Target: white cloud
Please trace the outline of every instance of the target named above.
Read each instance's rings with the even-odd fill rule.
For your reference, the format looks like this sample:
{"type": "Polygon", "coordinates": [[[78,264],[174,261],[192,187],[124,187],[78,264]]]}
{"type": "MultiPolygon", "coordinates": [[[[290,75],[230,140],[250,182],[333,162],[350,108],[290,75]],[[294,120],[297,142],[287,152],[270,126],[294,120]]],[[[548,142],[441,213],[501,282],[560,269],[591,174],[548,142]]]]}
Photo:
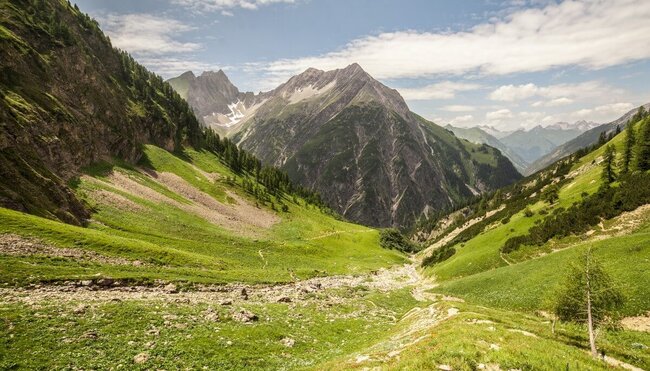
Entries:
{"type": "Polygon", "coordinates": [[[340,50],[316,56],[277,60],[266,65],[266,72],[271,75],[288,77],[312,67],[328,70],[358,62],[371,74],[379,79],[424,77],[445,74],[461,74],[471,72],[490,75],[501,75],[525,72],[537,72],[565,66],[578,66],[590,69],[597,69],[650,58],[650,1],[643,0],[594,1],[581,0],[552,3],[542,8],[515,10],[495,20],[476,26],[469,31],[455,32],[428,32],[406,31],[383,33],[354,40],[340,50]]]}
{"type": "Polygon", "coordinates": [[[172,0],[172,3],[185,7],[199,11],[223,11],[223,10],[239,8],[250,10],[258,9],[259,7],[278,3],[294,3],[296,0],[172,0]]]}
{"type": "Polygon", "coordinates": [[[533,103],[532,106],[535,107],[554,107],[566,105],[570,104],[574,102],[574,100],[569,98],[564,97],[560,97],[560,98],[553,99],[548,101],[538,101],[533,103]]]}
{"type": "Polygon", "coordinates": [[[471,106],[463,105],[447,105],[449,106],[445,106],[441,107],[441,110],[449,112],[470,112],[475,111],[475,107],[471,106]]]}
{"type": "Polygon", "coordinates": [[[500,109],[500,110],[488,112],[485,116],[488,121],[500,122],[501,121],[507,119],[513,118],[514,116],[512,112],[508,109],[500,109]]]}
{"type": "Polygon", "coordinates": [[[157,57],[151,57],[139,58],[138,61],[149,69],[166,78],[175,77],[187,71],[193,71],[198,74],[201,71],[210,71],[222,69],[227,70],[230,68],[218,65],[206,63],[190,59],[177,58],[168,56],[166,57],[157,57]]]}
{"type": "Polygon", "coordinates": [[[458,116],[451,120],[450,119],[450,124],[456,126],[463,126],[463,124],[471,123],[474,119],[475,118],[471,115],[465,115],[461,116],[458,116]]]}
{"type": "Polygon", "coordinates": [[[490,93],[489,98],[493,100],[500,101],[509,101],[507,102],[522,100],[535,96],[538,92],[539,88],[535,84],[529,83],[524,85],[508,85],[502,86],[490,93]]]}
{"type": "Polygon", "coordinates": [[[234,13],[230,11],[224,10],[222,10],[221,13],[221,15],[229,17],[233,17],[234,15],[234,13]]]}
{"type": "Polygon", "coordinates": [[[635,107],[633,104],[625,102],[615,103],[602,105],[591,108],[587,108],[576,111],[571,114],[572,117],[576,119],[586,119],[598,122],[608,122],[616,119],[629,111],[635,107]]]}
{"type": "Polygon", "coordinates": [[[445,81],[418,88],[399,88],[397,89],[405,100],[419,100],[442,99],[453,99],[457,92],[468,91],[474,90],[480,88],[480,85],[473,83],[466,83],[450,81],[445,81]]]}
{"type": "Polygon", "coordinates": [[[195,51],[201,48],[201,44],[178,41],[175,37],[179,34],[193,30],[193,27],[187,25],[177,20],[145,14],[110,14],[99,21],[104,27],[105,32],[110,36],[113,45],[134,54],[151,55],[161,55],[171,53],[183,53],[195,51]]]}
{"type": "Polygon", "coordinates": [[[596,97],[618,95],[623,94],[622,90],[608,85],[598,81],[587,81],[582,83],[570,84],[558,84],[546,86],[538,86],[532,83],[517,85],[505,85],[498,88],[489,94],[489,99],[497,101],[512,102],[525,100],[534,97],[540,97],[550,99],[547,101],[539,101],[531,104],[536,107],[546,106],[550,107],[564,105],[572,103],[577,99],[586,99],[596,97]]]}

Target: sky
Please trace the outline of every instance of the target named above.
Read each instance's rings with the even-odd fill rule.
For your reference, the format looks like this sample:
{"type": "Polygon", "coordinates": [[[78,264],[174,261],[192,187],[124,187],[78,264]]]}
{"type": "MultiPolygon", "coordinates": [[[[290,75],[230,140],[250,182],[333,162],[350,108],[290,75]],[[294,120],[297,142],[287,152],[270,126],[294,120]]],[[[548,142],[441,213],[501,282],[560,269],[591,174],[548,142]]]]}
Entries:
{"type": "Polygon", "coordinates": [[[650,100],[650,0],[473,0],[138,0],[75,0],[80,9],[96,18],[115,46],[130,52],[139,62],[167,79],[191,70],[198,74],[204,71],[223,69],[241,91],[267,91],[310,67],[326,70],[341,68],[355,62],[384,84],[399,91],[413,111],[441,125],[450,124],[463,127],[490,125],[502,131],[583,120],[605,123],[650,100]]]}

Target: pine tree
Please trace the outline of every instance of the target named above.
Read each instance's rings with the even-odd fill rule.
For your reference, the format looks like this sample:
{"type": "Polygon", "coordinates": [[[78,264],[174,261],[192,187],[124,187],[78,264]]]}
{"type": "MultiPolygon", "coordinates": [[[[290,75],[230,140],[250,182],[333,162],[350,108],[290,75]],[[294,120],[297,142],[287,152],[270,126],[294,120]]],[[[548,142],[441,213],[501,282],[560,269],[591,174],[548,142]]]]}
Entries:
{"type": "Polygon", "coordinates": [[[650,120],[645,120],[642,125],[639,131],[639,136],[637,140],[636,159],[636,170],[642,171],[646,171],[650,170],[650,120]]]}
{"type": "Polygon", "coordinates": [[[554,311],[557,317],[563,321],[569,321],[587,324],[588,328],[590,348],[592,356],[597,357],[596,338],[596,329],[614,317],[618,310],[624,304],[624,296],[598,261],[593,256],[590,248],[585,251],[577,263],[572,265],[563,287],[561,288],[556,301],[554,311]]]}
{"type": "Polygon", "coordinates": [[[622,162],[622,173],[626,173],[630,172],[633,161],[633,154],[636,141],[635,137],[635,133],[634,122],[630,121],[627,126],[626,131],[626,139],[624,145],[623,155],[622,162]]]}
{"type": "Polygon", "coordinates": [[[603,162],[603,169],[602,178],[606,185],[610,184],[616,180],[616,175],[614,167],[615,163],[616,151],[615,147],[610,143],[605,150],[603,162]]]}

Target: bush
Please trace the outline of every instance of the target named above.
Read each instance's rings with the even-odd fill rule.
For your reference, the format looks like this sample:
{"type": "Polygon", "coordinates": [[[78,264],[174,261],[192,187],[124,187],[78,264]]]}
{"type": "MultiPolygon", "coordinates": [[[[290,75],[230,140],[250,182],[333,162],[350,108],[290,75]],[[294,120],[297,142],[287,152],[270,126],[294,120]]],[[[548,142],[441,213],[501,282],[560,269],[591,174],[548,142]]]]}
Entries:
{"type": "Polygon", "coordinates": [[[525,216],[530,218],[530,217],[534,216],[534,212],[528,208],[526,208],[524,212],[524,214],[525,216]]]}
{"type": "Polygon", "coordinates": [[[430,266],[439,263],[448,259],[455,254],[456,250],[455,248],[447,246],[442,247],[436,250],[430,255],[424,258],[421,265],[423,267],[430,266]]]}
{"type": "Polygon", "coordinates": [[[380,230],[380,246],[387,249],[396,250],[408,253],[413,253],[419,251],[419,246],[415,244],[410,241],[401,233],[396,229],[391,228],[387,229],[380,230]]]}

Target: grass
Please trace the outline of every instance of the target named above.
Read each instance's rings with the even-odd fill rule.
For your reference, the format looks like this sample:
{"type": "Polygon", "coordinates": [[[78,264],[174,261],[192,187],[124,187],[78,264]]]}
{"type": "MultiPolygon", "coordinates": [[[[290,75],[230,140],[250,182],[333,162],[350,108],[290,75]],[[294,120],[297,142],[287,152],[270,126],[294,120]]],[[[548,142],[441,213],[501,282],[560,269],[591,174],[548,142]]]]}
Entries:
{"type": "Polygon", "coordinates": [[[38,369],[44,367],[55,369],[73,368],[90,369],[124,368],[129,369],[202,369],[280,369],[313,367],[327,359],[362,349],[374,340],[384,337],[384,331],[416,304],[407,289],[387,293],[342,289],[320,294],[322,300],[333,295],[345,299],[344,303],[323,309],[322,302],[317,301],[295,304],[276,303],[264,304],[247,304],[243,307],[258,315],[260,320],[251,324],[242,324],[231,319],[231,311],[238,308],[211,306],[220,318],[216,323],[205,318],[210,305],[206,302],[188,304],[152,301],[94,302],[80,315],[72,311],[80,303],[44,302],[36,306],[17,304],[0,305],[0,314],[4,320],[0,324],[0,368],[38,369]],[[149,354],[149,360],[141,365],[134,365],[132,357],[143,352],[149,354]],[[293,347],[286,347],[280,341],[286,337],[296,340],[293,347]],[[159,330],[158,336],[148,331],[154,328],[159,330]],[[88,333],[95,333],[96,337],[88,337],[88,333]],[[38,346],[34,347],[34,339],[38,339],[38,346]]]}
{"type": "MultiPolygon", "coordinates": [[[[331,274],[359,274],[405,261],[403,254],[379,248],[378,231],[338,220],[299,200],[297,204],[289,203],[289,213],[276,213],[282,221],[255,237],[246,237],[211,223],[199,215],[168,203],[158,203],[119,189],[108,182],[110,172],[120,172],[148,188],[182,204],[192,204],[190,200],[176,193],[130,165],[116,161],[112,163],[101,163],[86,169],[87,175],[74,183],[78,194],[94,207],[93,221],[87,229],[0,208],[0,233],[11,233],[38,239],[55,246],[90,250],[102,254],[147,263],[141,267],[96,264],[59,258],[2,256],[4,269],[0,273],[0,282],[22,285],[42,281],[46,282],[102,276],[147,283],[156,279],[205,283],[246,282],[287,282],[297,277],[303,278],[331,274]],[[98,202],[95,198],[99,190],[118,195],[137,205],[137,209],[98,202]]],[[[159,172],[171,172],[221,202],[228,202],[227,191],[254,202],[241,188],[208,179],[204,173],[215,173],[219,177],[234,176],[213,154],[189,149],[180,154],[173,154],[153,146],[146,146],[143,164],[159,172]]]]}
{"type": "MultiPolygon", "coordinates": [[[[515,214],[507,224],[498,223],[467,242],[455,246],[457,253],[449,259],[428,269],[426,274],[433,275],[440,281],[463,277],[508,265],[501,255],[500,249],[507,240],[511,237],[527,233],[537,220],[541,220],[543,216],[539,214],[540,210],[544,209],[550,213],[555,209],[562,207],[566,208],[581,200],[583,193],[591,194],[597,191],[601,183],[601,167],[596,164],[596,160],[603,154],[603,147],[583,157],[571,169],[578,174],[560,189],[558,202],[552,205],[539,202],[528,207],[535,213],[533,217],[525,217],[523,212],[515,214]]],[[[625,137],[624,133],[615,137],[610,143],[615,145],[620,155],[625,137]]],[[[522,252],[514,254],[513,260],[522,260],[522,252]]],[[[534,257],[534,253],[523,257],[524,259],[534,257]]],[[[507,255],[506,260],[511,261],[507,255]]]]}
{"type": "MultiPolygon", "coordinates": [[[[389,358],[388,362],[368,362],[358,365],[348,363],[346,368],[358,368],[378,366],[382,369],[390,370],[394,369],[425,370],[436,369],[441,365],[451,366],[453,370],[476,370],[481,365],[497,365],[502,369],[537,370],[557,370],[608,369],[607,365],[592,358],[587,351],[586,332],[580,326],[559,324],[553,335],[550,322],[542,317],[516,312],[487,308],[465,303],[445,302],[438,306],[442,313],[453,307],[459,310],[459,314],[444,321],[432,328],[413,335],[420,339],[400,353],[398,357],[389,358]]],[[[634,345],[650,341],[650,335],[626,331],[602,333],[598,344],[604,348],[609,356],[646,368],[650,363],[650,358],[646,351],[634,345]]],[[[337,362],[331,365],[331,369],[341,369],[337,362]]],[[[384,354],[370,354],[380,359],[384,354]]]]}
{"type": "Polygon", "coordinates": [[[642,314],[650,307],[650,287],[647,273],[650,269],[650,232],[610,238],[605,240],[585,243],[531,260],[462,278],[441,283],[435,291],[462,297],[473,302],[489,306],[510,309],[530,311],[545,308],[554,291],[564,278],[563,274],[570,263],[578,258],[584,248],[591,247],[596,257],[600,260],[616,282],[621,284],[628,300],[624,312],[628,315],[642,314]]]}

